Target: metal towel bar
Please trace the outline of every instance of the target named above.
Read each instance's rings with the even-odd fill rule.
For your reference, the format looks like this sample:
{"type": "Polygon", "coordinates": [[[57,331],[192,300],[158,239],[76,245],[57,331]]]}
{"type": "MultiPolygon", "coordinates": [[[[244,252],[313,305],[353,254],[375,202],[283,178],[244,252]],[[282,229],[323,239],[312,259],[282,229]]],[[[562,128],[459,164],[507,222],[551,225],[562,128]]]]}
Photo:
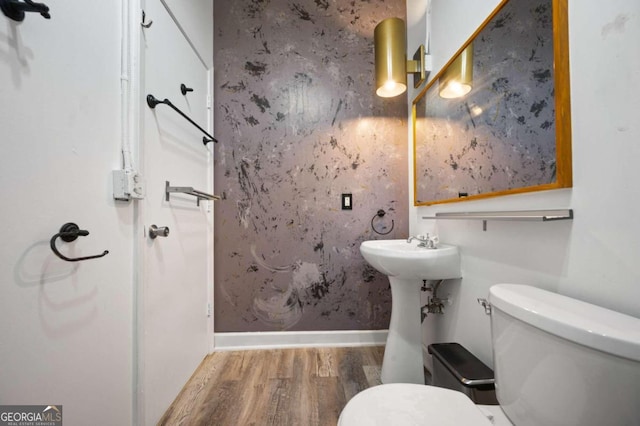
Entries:
{"type": "Polygon", "coordinates": [[[517,211],[495,211],[473,212],[448,212],[436,213],[435,216],[423,216],[422,219],[446,219],[469,220],[504,220],[527,221],[543,221],[566,220],[573,219],[573,209],[555,209],[553,210],[539,210],[517,211]]]}
{"type": "Polygon", "coordinates": [[[165,191],[165,200],[170,202],[170,193],[182,193],[194,196],[197,198],[197,205],[200,206],[200,200],[211,200],[215,201],[217,200],[221,200],[221,197],[216,195],[208,194],[198,190],[196,190],[192,187],[176,187],[170,186],[170,182],[166,180],[165,191]]]}
{"type": "Polygon", "coordinates": [[[464,212],[449,212],[435,213],[435,216],[423,216],[422,219],[469,220],[483,220],[483,230],[486,231],[488,220],[526,221],[542,221],[573,220],[573,209],[552,209],[550,210],[505,211],[464,212]]]}

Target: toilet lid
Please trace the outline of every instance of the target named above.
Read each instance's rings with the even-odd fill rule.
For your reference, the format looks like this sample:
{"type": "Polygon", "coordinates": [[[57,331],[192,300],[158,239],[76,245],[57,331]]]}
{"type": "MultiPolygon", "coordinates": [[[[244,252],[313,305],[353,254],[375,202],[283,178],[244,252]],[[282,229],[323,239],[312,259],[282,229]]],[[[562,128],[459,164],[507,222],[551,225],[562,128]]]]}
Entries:
{"type": "Polygon", "coordinates": [[[492,426],[491,422],[465,394],[457,391],[425,385],[397,383],[380,385],[365,390],[359,393],[350,400],[340,415],[338,426],[376,425],[389,425],[400,426],[423,425],[454,426],[467,425],[492,426]]]}

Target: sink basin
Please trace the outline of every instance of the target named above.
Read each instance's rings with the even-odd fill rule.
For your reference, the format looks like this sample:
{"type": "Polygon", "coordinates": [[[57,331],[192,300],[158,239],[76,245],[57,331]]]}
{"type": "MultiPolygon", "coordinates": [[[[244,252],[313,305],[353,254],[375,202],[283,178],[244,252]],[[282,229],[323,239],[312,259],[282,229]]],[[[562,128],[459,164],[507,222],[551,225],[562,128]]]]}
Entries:
{"type": "Polygon", "coordinates": [[[417,240],[409,243],[405,240],[370,240],[362,243],[360,249],[362,256],[373,267],[389,277],[392,296],[391,317],[381,372],[381,382],[386,383],[411,383],[424,384],[421,319],[421,290],[422,280],[441,280],[461,277],[460,256],[457,246],[439,244],[436,249],[419,248],[417,240]]]}
{"type": "Polygon", "coordinates": [[[426,280],[452,279],[461,277],[459,252],[456,246],[444,244],[439,244],[437,249],[420,248],[415,240],[408,244],[406,240],[370,240],[362,243],[360,247],[361,253],[367,262],[380,272],[388,276],[401,278],[426,280]]]}

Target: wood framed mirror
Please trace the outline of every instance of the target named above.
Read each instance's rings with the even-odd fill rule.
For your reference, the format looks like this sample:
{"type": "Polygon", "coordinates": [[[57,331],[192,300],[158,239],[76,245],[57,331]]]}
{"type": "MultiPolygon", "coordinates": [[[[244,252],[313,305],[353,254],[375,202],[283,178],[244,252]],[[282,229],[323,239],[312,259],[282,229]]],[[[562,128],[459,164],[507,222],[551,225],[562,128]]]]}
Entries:
{"type": "Polygon", "coordinates": [[[414,179],[414,204],[418,206],[478,199],[518,193],[572,187],[570,96],[567,0],[503,0],[471,37],[413,101],[414,179]],[[471,92],[459,98],[446,99],[439,96],[439,80],[469,44],[473,50],[473,80],[471,92]]]}

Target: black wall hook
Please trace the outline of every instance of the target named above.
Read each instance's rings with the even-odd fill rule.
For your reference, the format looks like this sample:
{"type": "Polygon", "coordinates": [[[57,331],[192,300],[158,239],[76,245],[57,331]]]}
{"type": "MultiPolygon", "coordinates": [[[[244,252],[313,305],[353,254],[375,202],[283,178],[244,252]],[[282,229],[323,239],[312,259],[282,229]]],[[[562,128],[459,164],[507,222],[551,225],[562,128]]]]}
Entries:
{"type": "Polygon", "coordinates": [[[142,12],[142,20],[141,25],[142,27],[147,29],[150,28],[153,23],[153,21],[152,20],[147,23],[145,22],[146,20],[146,15],[144,9],[142,12]]]}
{"type": "Polygon", "coordinates": [[[76,240],[80,236],[85,236],[89,235],[89,231],[85,230],[80,230],[78,226],[74,223],[66,223],[61,227],[60,232],[53,236],[50,241],[50,246],[53,252],[60,258],[66,261],[73,262],[103,257],[110,252],[106,249],[102,254],[98,255],[75,258],[70,258],[63,255],[57,250],[55,243],[56,239],[59,238],[66,242],[71,242],[76,240]]]}
{"type": "Polygon", "coordinates": [[[185,85],[186,84],[182,84],[181,83],[180,88],[182,95],[186,95],[188,92],[192,92],[195,90],[192,88],[190,88],[185,85]]]}
{"type": "Polygon", "coordinates": [[[30,0],[25,0],[21,2],[17,0],[0,0],[0,9],[4,14],[4,15],[13,20],[19,22],[23,21],[25,17],[25,12],[34,12],[39,13],[46,19],[50,19],[51,17],[49,13],[49,7],[42,3],[37,3],[30,0]]]}
{"type": "Polygon", "coordinates": [[[371,227],[373,231],[380,235],[386,235],[390,233],[393,229],[395,224],[393,219],[392,218],[391,228],[386,232],[380,232],[376,230],[373,223],[376,218],[377,217],[381,218],[385,216],[387,214],[386,213],[383,209],[379,209],[376,214],[375,214],[371,220],[371,227]]]}

